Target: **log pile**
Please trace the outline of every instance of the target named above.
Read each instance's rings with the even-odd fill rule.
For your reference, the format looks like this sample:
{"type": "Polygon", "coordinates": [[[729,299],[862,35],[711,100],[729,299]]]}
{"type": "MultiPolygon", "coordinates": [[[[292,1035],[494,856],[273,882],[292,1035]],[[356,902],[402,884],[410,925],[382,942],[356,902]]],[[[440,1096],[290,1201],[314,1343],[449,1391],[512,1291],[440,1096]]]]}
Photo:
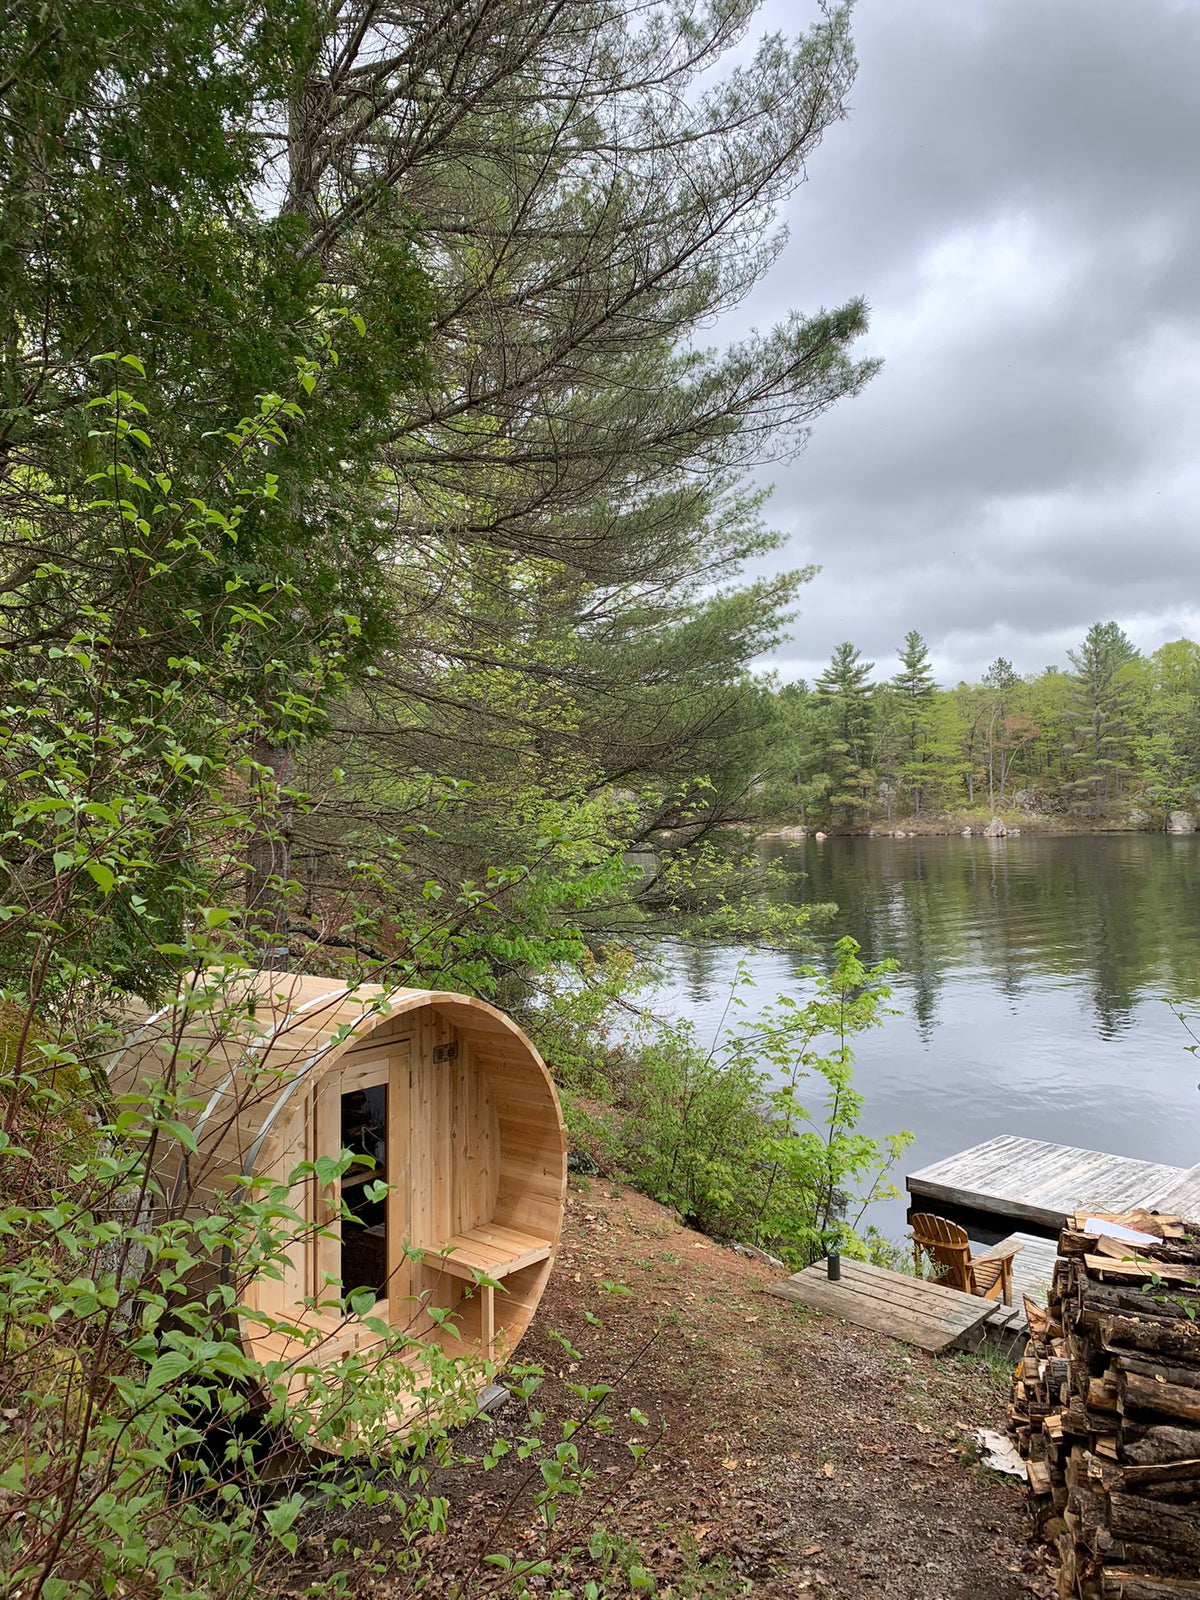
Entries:
{"type": "Polygon", "coordinates": [[[1047,1308],[1025,1301],[1031,1337],[1016,1371],[1009,1422],[1028,1472],[1030,1492],[1039,1527],[1059,1555],[1059,1595],[1087,1600],[1180,1600],[1200,1594],[1200,1225],[1141,1211],[1101,1218],[1077,1216],[1063,1233],[1047,1308]],[[1123,1228],[1153,1237],[1147,1243],[1114,1237],[1123,1228]]]}

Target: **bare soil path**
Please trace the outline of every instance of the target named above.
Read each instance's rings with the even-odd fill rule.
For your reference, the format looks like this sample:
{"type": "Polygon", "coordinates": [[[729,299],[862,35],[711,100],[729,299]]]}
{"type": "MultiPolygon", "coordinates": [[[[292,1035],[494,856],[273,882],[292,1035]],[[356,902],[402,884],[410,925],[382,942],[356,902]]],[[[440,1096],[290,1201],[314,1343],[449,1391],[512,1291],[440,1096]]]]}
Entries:
{"type": "MultiPolygon", "coordinates": [[[[1022,1490],[977,1465],[969,1434],[979,1426],[1002,1427],[1008,1374],[973,1358],[931,1358],[914,1349],[787,1304],[763,1292],[779,1272],[694,1233],[653,1201],[601,1179],[573,1184],[559,1264],[520,1355],[557,1375],[536,1397],[548,1415],[542,1436],[551,1439],[577,1402],[564,1383],[615,1383],[608,1409],[618,1425],[590,1454],[596,1477],[575,1517],[582,1540],[600,1522],[622,1541],[628,1560],[653,1575],[659,1596],[731,1596],[748,1592],[763,1600],[1023,1600],[1052,1593],[1030,1535],[1022,1490]],[[658,1440],[638,1475],[628,1478],[628,1440],[658,1440]],[[649,1419],[644,1430],[627,1420],[632,1407],[649,1419]],[[577,1360],[551,1332],[566,1335],[577,1360]]],[[[429,1550],[448,1593],[482,1549],[529,1549],[530,1495],[519,1493],[524,1471],[511,1456],[494,1469],[456,1468],[437,1488],[451,1500],[450,1529],[439,1551],[429,1550]]],[[[476,1422],[459,1440],[476,1456],[518,1425],[515,1401],[493,1418],[476,1422]]],[[[382,1579],[362,1585],[362,1595],[403,1593],[382,1579]]],[[[589,1573],[586,1553],[570,1565],[580,1593],[589,1573]]]]}

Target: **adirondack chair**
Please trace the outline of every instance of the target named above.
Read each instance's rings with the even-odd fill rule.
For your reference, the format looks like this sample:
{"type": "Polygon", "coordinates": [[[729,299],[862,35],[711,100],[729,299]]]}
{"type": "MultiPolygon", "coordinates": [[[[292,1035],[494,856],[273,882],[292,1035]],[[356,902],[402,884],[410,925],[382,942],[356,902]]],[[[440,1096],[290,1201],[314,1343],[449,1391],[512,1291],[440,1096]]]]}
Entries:
{"type": "Polygon", "coordinates": [[[1012,1304],[1012,1259],[1023,1247],[1019,1244],[1007,1244],[978,1256],[972,1256],[968,1234],[961,1226],[935,1215],[920,1213],[911,1217],[915,1262],[920,1273],[923,1253],[941,1269],[933,1281],[968,1294],[1012,1304]]]}

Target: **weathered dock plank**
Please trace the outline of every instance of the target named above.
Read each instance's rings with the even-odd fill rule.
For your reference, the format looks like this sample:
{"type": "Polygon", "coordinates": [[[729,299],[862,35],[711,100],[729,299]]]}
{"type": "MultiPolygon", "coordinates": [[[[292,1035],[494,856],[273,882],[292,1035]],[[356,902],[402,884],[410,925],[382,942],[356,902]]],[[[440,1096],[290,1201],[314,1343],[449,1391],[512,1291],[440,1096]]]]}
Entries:
{"type": "Polygon", "coordinates": [[[771,1294],[841,1318],[854,1325],[869,1328],[935,1353],[970,1343],[972,1337],[995,1309],[995,1303],[922,1280],[860,1262],[843,1261],[841,1282],[829,1282],[824,1260],[770,1287],[771,1294]]]}
{"type": "Polygon", "coordinates": [[[1176,1167],[1010,1135],[1002,1135],[909,1174],[905,1182],[916,1205],[923,1199],[1056,1229],[1061,1228],[1072,1213],[1084,1209],[1127,1210],[1146,1203],[1148,1196],[1169,1192],[1190,1174],[1176,1167]]]}
{"type": "Polygon", "coordinates": [[[1187,1220],[1200,1220],[1200,1164],[1179,1173],[1160,1190],[1147,1197],[1142,1203],[1149,1209],[1154,1209],[1166,1213],[1175,1213],[1187,1220]]]}

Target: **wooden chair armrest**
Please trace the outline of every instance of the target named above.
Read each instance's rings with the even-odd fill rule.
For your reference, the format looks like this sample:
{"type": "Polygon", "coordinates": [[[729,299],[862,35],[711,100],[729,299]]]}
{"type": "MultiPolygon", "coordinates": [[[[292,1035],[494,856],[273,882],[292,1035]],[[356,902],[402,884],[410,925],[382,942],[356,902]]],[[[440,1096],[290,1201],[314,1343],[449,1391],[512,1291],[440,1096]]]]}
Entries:
{"type": "Polygon", "coordinates": [[[1024,1246],[1020,1243],[1008,1243],[995,1247],[982,1254],[972,1257],[972,1263],[989,1262],[1010,1259],[1023,1250],[1024,1246]]]}

